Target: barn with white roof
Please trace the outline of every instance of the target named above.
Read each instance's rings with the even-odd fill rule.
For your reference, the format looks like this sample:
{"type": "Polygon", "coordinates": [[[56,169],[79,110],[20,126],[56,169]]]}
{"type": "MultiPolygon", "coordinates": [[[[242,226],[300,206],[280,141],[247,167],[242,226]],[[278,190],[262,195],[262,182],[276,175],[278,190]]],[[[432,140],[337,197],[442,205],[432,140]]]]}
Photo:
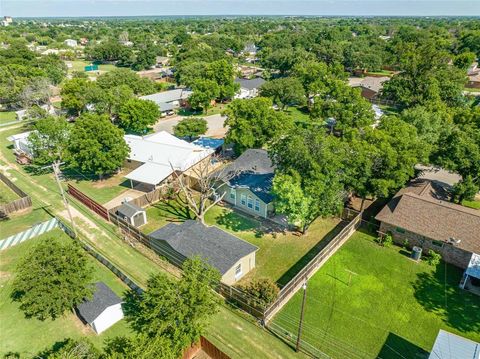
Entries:
{"type": "Polygon", "coordinates": [[[130,152],[127,162],[127,167],[135,169],[125,177],[130,180],[132,188],[139,184],[146,185],[147,188],[153,189],[169,178],[176,172],[181,173],[191,168],[200,162],[209,158],[214,151],[206,148],[189,143],[163,131],[146,136],[126,135],[124,137],[127,144],[130,148],[130,152]]]}

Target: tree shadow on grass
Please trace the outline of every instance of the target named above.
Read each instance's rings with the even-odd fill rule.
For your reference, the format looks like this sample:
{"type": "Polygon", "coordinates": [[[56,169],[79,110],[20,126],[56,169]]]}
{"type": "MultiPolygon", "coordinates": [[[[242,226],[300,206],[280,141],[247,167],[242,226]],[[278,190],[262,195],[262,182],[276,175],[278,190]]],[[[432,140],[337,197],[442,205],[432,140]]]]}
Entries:
{"type": "Polygon", "coordinates": [[[432,273],[423,272],[417,274],[417,280],[412,283],[414,290],[414,295],[418,303],[422,305],[426,311],[436,313],[442,320],[446,324],[460,331],[465,332],[469,331],[479,333],[480,331],[480,297],[461,289],[458,287],[462,274],[462,270],[451,265],[441,262],[432,273]]]}
{"type": "MultiPolygon", "coordinates": [[[[323,250],[328,243],[346,226],[347,222],[345,221],[341,221],[331,230],[313,247],[302,257],[286,272],[276,282],[282,286],[287,284],[294,276],[322,250],[323,250]]],[[[299,240],[303,240],[300,237],[299,240]]]]}
{"type": "Polygon", "coordinates": [[[390,332],[383,346],[377,356],[377,358],[388,359],[397,359],[401,357],[419,359],[426,359],[429,357],[429,353],[424,350],[416,345],[401,337],[395,334],[390,332]]]}
{"type": "Polygon", "coordinates": [[[194,219],[194,216],[187,203],[180,198],[176,198],[176,199],[168,201],[162,201],[158,202],[152,206],[160,211],[167,221],[172,222],[182,222],[190,219],[194,219]]]}
{"type": "Polygon", "coordinates": [[[216,217],[216,222],[220,225],[224,226],[228,229],[235,232],[246,231],[255,231],[256,237],[260,229],[260,224],[256,221],[252,219],[247,218],[233,211],[227,212],[223,211],[220,215],[216,217]]]}

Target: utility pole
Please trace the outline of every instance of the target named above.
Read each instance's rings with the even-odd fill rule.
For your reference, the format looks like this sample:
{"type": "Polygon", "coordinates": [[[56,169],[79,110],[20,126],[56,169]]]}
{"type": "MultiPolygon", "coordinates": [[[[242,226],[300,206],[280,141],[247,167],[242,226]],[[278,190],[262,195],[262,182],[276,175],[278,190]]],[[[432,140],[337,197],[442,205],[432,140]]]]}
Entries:
{"type": "Polygon", "coordinates": [[[302,285],[303,291],[303,297],[302,301],[300,319],[297,337],[296,348],[295,347],[296,352],[299,352],[300,348],[302,329],[304,317],[304,313],[306,300],[306,294],[307,284],[306,282],[302,285]]]}
{"type": "Polygon", "coordinates": [[[63,199],[64,205],[68,213],[68,214],[74,235],[77,236],[77,232],[76,229],[70,209],[69,203],[66,197],[62,186],[60,182],[59,176],[60,172],[60,162],[56,161],[52,163],[52,166],[55,178],[61,194],[63,199]]]}

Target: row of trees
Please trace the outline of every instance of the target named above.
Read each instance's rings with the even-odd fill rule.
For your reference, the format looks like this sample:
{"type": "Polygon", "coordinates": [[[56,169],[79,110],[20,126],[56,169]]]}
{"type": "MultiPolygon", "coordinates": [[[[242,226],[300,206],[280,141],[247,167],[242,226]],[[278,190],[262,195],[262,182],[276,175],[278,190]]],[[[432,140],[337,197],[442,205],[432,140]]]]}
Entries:
{"type": "MultiPolygon", "coordinates": [[[[211,284],[219,281],[220,273],[196,257],[183,263],[182,277],[178,280],[174,280],[162,273],[152,275],[147,282],[147,289],[141,294],[134,291],[127,292],[123,306],[125,317],[134,334],[128,337],[115,337],[108,340],[103,351],[98,350],[86,339],[79,341],[67,339],[38,354],[43,358],[146,358],[177,359],[185,349],[197,342],[206,329],[210,319],[218,310],[219,299],[211,288],[211,284]]],[[[93,281],[93,267],[85,251],[75,242],[51,236],[32,248],[19,264],[11,295],[12,299],[20,303],[20,308],[28,318],[35,318],[41,320],[56,320],[84,301],[92,298],[94,288],[93,281]]]]}

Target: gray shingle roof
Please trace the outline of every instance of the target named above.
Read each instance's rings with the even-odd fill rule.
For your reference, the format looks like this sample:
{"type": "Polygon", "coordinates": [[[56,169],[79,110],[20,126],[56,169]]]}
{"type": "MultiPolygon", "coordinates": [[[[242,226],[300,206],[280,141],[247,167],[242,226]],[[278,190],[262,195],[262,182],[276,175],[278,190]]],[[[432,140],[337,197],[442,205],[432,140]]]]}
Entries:
{"type": "Polygon", "coordinates": [[[180,224],[170,223],[159,229],[151,233],[149,236],[153,242],[158,241],[164,241],[172,248],[186,258],[190,258],[194,256],[199,256],[205,260],[219,271],[223,276],[237,262],[242,258],[251,253],[255,252],[259,248],[214,226],[206,226],[197,221],[192,220],[188,220],[180,224]]]}
{"type": "Polygon", "coordinates": [[[239,78],[235,79],[235,82],[240,84],[240,87],[243,88],[250,90],[257,89],[261,87],[266,81],[262,78],[261,77],[257,77],[253,79],[241,79],[239,78]]]}
{"type": "Polygon", "coordinates": [[[79,315],[90,325],[104,310],[113,305],[117,304],[122,303],[122,299],[113,292],[104,282],[98,282],[94,284],[96,288],[92,300],[87,300],[77,306],[77,310],[79,315]]]}
{"type": "Polygon", "coordinates": [[[271,193],[272,184],[274,176],[274,167],[268,154],[264,149],[248,149],[230,165],[225,168],[225,173],[233,171],[241,172],[226,183],[231,187],[247,187],[259,198],[266,203],[270,203],[273,199],[273,195],[271,193]]]}
{"type": "Polygon", "coordinates": [[[127,216],[125,217],[131,218],[138,212],[143,212],[144,210],[142,208],[130,203],[125,202],[117,209],[117,213],[120,215],[127,216]]]}

